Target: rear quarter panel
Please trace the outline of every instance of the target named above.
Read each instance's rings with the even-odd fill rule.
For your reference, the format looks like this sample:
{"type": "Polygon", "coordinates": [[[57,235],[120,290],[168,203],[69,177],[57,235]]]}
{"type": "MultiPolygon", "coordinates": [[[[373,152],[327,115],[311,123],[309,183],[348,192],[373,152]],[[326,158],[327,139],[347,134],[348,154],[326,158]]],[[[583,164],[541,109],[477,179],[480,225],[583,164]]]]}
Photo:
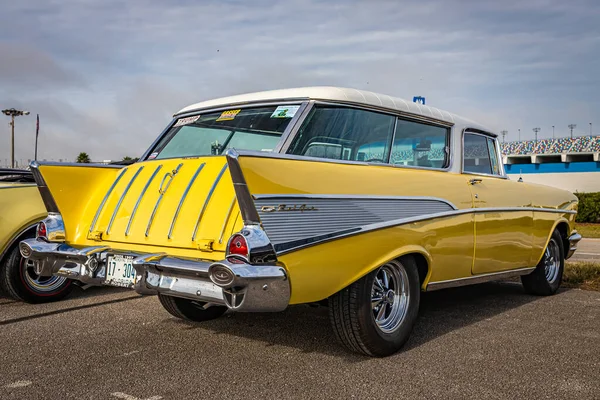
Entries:
{"type": "Polygon", "coordinates": [[[47,213],[37,188],[35,184],[15,184],[0,186],[0,259],[2,258],[9,247],[20,233],[28,227],[45,217],[47,213]]]}

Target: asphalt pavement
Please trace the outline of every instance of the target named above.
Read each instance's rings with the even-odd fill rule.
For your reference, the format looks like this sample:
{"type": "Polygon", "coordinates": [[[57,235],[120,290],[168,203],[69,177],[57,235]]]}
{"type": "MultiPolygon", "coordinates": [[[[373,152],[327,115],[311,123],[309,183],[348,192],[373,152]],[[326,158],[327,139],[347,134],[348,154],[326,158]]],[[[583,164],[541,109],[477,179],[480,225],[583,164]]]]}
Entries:
{"type": "Polygon", "coordinates": [[[155,297],[141,297],[130,291],[110,288],[79,290],[67,301],[44,305],[29,305],[0,298],[0,399],[123,399],[127,400],[297,398],[324,399],[452,398],[461,399],[557,398],[598,399],[600,395],[600,292],[564,289],[551,298],[525,295],[519,283],[490,283],[423,294],[421,312],[411,338],[402,352],[384,359],[374,359],[352,354],[337,344],[331,331],[326,307],[295,306],[280,314],[228,314],[217,320],[205,323],[187,323],[174,318],[164,311],[155,297]]]}

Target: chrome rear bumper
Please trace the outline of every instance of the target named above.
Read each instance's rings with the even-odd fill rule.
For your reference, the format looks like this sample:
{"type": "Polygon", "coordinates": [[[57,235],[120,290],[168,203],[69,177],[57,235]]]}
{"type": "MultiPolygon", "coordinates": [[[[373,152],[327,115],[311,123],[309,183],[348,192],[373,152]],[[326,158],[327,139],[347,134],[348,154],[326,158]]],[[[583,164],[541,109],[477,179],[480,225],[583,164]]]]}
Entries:
{"type": "Polygon", "coordinates": [[[231,310],[243,312],[283,311],[289,303],[290,295],[290,285],[285,271],[281,266],[274,264],[266,264],[254,265],[234,259],[215,262],[169,256],[165,254],[143,254],[113,250],[105,246],[97,246],[78,249],[62,243],[51,243],[38,239],[28,239],[21,242],[19,246],[22,256],[33,261],[37,274],[44,276],[63,276],[91,285],[105,285],[107,256],[116,254],[134,256],[133,264],[137,275],[137,280],[133,288],[142,295],[162,294],[226,306],[231,310]]]}
{"type": "Polygon", "coordinates": [[[575,252],[577,250],[577,246],[578,242],[582,239],[581,235],[576,232],[578,231],[573,230],[571,235],[570,235],[568,239],[569,241],[569,247],[566,253],[565,259],[567,259],[571,257],[575,252]]]}

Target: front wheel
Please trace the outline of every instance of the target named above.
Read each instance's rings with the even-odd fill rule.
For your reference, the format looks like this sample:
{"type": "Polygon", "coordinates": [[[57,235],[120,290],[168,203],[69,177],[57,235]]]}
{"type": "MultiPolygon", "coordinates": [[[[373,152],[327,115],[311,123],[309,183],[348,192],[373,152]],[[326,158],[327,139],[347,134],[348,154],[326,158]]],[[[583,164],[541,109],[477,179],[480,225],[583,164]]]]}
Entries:
{"type": "Polygon", "coordinates": [[[404,257],[399,260],[390,261],[334,295],[329,300],[329,313],[334,332],[338,340],[349,349],[366,355],[382,357],[390,355],[398,351],[407,341],[418,314],[420,298],[420,289],[419,278],[416,263],[412,257],[404,257]]]}
{"type": "Polygon", "coordinates": [[[531,294],[547,296],[556,293],[561,284],[564,268],[564,247],[562,238],[558,230],[555,230],[552,235],[541,259],[539,263],[533,272],[520,278],[526,292],[531,294]]]}
{"type": "Polygon", "coordinates": [[[67,296],[71,291],[73,286],[72,281],[64,277],[58,277],[54,276],[46,277],[40,276],[35,273],[32,262],[22,257],[16,245],[10,252],[2,265],[0,265],[0,288],[7,294],[16,300],[34,304],[56,301],[60,300],[67,296]]]}
{"type": "Polygon", "coordinates": [[[227,306],[215,306],[205,307],[206,303],[170,296],[158,294],[158,297],[161,304],[170,314],[178,318],[196,322],[201,322],[215,319],[223,315],[227,310],[227,306]]]}

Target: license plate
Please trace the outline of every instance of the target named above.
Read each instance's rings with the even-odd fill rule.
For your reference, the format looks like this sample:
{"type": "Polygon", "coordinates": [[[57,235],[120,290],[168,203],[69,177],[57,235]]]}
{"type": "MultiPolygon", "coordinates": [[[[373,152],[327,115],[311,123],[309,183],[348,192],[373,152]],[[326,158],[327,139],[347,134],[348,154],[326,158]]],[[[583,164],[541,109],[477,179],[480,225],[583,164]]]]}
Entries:
{"type": "Polygon", "coordinates": [[[119,255],[112,255],[107,258],[105,285],[132,288],[136,281],[136,272],[133,266],[133,256],[119,255]]]}

